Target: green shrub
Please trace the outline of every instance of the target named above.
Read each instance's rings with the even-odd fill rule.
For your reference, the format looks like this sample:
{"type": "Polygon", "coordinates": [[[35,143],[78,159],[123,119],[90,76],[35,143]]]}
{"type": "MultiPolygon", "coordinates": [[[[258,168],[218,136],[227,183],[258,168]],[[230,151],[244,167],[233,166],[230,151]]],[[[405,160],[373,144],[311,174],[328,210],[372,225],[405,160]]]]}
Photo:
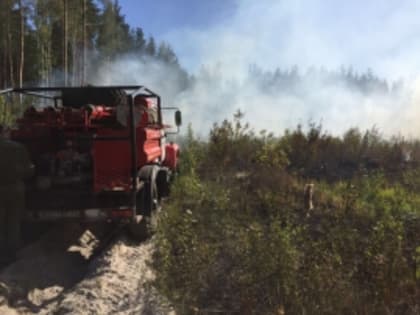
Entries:
{"type": "Polygon", "coordinates": [[[208,142],[201,142],[194,138],[191,129],[183,151],[182,171],[175,183],[161,219],[156,239],[155,265],[158,288],[170,299],[181,314],[229,313],[280,314],[377,314],[418,311],[420,223],[419,170],[413,160],[404,165],[400,159],[405,147],[417,148],[417,143],[383,139],[374,128],[363,135],[356,129],[350,130],[341,138],[328,135],[318,126],[312,125],[306,133],[301,127],[278,138],[263,132],[257,134],[242,122],[239,112],[232,122],[226,120],[221,125],[215,124],[208,142]],[[303,186],[308,183],[315,183],[314,210],[307,212],[303,204],[303,186]]]}

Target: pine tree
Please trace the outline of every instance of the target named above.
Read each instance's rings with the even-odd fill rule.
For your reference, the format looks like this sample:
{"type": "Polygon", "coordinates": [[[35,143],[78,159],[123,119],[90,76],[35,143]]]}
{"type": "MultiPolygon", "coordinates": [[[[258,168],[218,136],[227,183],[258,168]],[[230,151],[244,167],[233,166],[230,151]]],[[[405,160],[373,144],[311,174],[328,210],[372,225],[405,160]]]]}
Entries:
{"type": "Polygon", "coordinates": [[[102,0],[104,9],[101,15],[101,25],[99,31],[97,43],[99,50],[106,61],[110,61],[116,57],[116,56],[125,52],[132,46],[130,32],[128,24],[126,24],[124,18],[121,14],[121,9],[117,0],[113,3],[109,0],[102,0]]]}
{"type": "Polygon", "coordinates": [[[117,58],[129,53],[138,56],[147,56],[173,66],[180,76],[188,82],[188,75],[179,65],[176,55],[168,43],[157,43],[152,35],[146,40],[142,27],[130,28],[125,19],[118,1],[114,0],[1,0],[0,5],[0,87],[21,86],[25,84],[36,84],[45,86],[66,84],[73,85],[78,85],[84,82],[84,72],[89,69],[89,61],[95,63],[90,67],[94,69],[99,68],[103,62],[111,62],[117,58]],[[83,60],[87,51],[87,62],[83,60]]]}
{"type": "Polygon", "coordinates": [[[156,46],[154,38],[151,36],[148,41],[146,45],[145,52],[147,55],[151,56],[155,56],[156,54],[156,46]]]}
{"type": "Polygon", "coordinates": [[[157,54],[158,59],[159,59],[169,64],[174,64],[174,65],[178,64],[178,60],[175,54],[172,49],[167,43],[163,42],[159,45],[159,46],[157,54]]]}
{"type": "Polygon", "coordinates": [[[135,30],[133,35],[132,36],[134,39],[134,44],[133,48],[135,52],[140,53],[142,53],[144,50],[146,45],[146,41],[144,37],[144,33],[142,29],[143,28],[137,27],[135,30]]]}

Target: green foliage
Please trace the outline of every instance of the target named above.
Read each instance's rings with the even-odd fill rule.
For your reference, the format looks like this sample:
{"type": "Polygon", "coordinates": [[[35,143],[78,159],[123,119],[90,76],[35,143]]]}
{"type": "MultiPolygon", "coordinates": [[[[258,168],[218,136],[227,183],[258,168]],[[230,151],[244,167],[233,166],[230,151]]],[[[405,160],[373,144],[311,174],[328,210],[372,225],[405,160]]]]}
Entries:
{"type": "Polygon", "coordinates": [[[67,83],[72,85],[87,84],[82,81],[83,57],[85,47],[87,52],[86,70],[91,77],[95,77],[96,69],[126,55],[134,56],[139,60],[146,59],[156,61],[170,67],[182,80],[179,86],[185,86],[189,79],[188,75],[180,66],[176,55],[168,42],[157,43],[152,35],[146,40],[142,27],[132,28],[125,19],[118,1],[106,0],[97,1],[91,0],[78,1],[48,0],[26,1],[7,0],[0,2],[0,87],[7,87],[18,86],[20,71],[22,69],[23,83],[32,82],[28,84],[60,85],[64,84],[64,75],[67,64],[68,76],[67,83]],[[23,37],[21,37],[21,12],[23,18],[23,37]],[[23,47],[23,68],[20,69],[21,55],[23,47]],[[63,16],[67,16],[65,24],[63,16]],[[63,38],[66,29],[67,36],[63,38]],[[22,6],[22,11],[20,11],[20,2],[22,6]]]}
{"type": "Polygon", "coordinates": [[[14,98],[7,99],[4,97],[0,96],[0,124],[10,127],[15,123],[16,117],[17,117],[21,114],[23,109],[26,105],[26,103],[22,104],[16,99],[14,98]]]}
{"type": "Polygon", "coordinates": [[[0,96],[0,124],[2,125],[6,125],[6,126],[11,124],[13,120],[13,115],[11,109],[11,107],[6,105],[6,103],[3,97],[0,96]]]}
{"type": "Polygon", "coordinates": [[[199,161],[203,158],[202,153],[203,155],[202,144],[196,139],[195,139],[193,131],[191,125],[189,125],[187,131],[187,135],[183,144],[184,144],[181,162],[180,169],[183,174],[187,175],[196,176],[197,165],[199,161]]]}
{"type": "Polygon", "coordinates": [[[157,245],[155,264],[158,288],[171,299],[180,314],[218,313],[293,314],[378,314],[417,311],[419,294],[420,226],[419,170],[414,158],[405,162],[400,158],[404,151],[415,152],[416,144],[393,139],[385,140],[373,129],[363,134],[358,129],[351,129],[341,138],[328,135],[319,126],[311,124],[306,132],[300,127],[277,138],[264,132],[257,134],[242,122],[242,113],[238,112],[232,120],[213,125],[208,142],[196,140],[190,127],[184,146],[181,173],[175,183],[156,237],[157,245]],[[303,186],[309,182],[315,183],[314,210],[308,213],[303,207],[303,186]],[[345,171],[336,175],[332,170],[338,171],[344,167],[345,171]]]}
{"type": "Polygon", "coordinates": [[[250,206],[248,199],[238,203],[233,202],[231,195],[238,194],[239,186],[228,189],[213,182],[200,182],[197,177],[190,175],[178,178],[171,197],[172,201],[168,206],[160,222],[157,238],[157,249],[155,264],[159,271],[158,284],[167,296],[180,305],[182,314],[186,314],[194,308],[233,310],[237,308],[240,301],[250,301],[258,304],[265,309],[276,307],[281,300],[292,292],[293,277],[296,266],[296,254],[291,242],[292,232],[282,226],[282,221],[277,218],[270,222],[260,217],[258,221],[253,220],[253,213],[244,210],[250,206]]]}

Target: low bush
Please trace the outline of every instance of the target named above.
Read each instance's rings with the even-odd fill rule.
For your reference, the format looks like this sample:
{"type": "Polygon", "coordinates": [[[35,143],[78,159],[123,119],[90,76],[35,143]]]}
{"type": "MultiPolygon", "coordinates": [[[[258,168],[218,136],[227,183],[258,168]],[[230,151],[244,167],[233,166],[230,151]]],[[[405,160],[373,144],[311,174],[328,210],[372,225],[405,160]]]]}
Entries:
{"type": "Polygon", "coordinates": [[[344,314],[415,314],[420,312],[419,300],[420,222],[419,171],[416,154],[417,143],[383,139],[375,129],[363,134],[356,129],[349,130],[343,137],[333,137],[323,132],[320,126],[311,125],[307,133],[300,127],[278,138],[264,132],[257,134],[243,123],[239,112],[233,120],[214,125],[208,142],[197,141],[190,130],[185,143],[180,175],[175,181],[170,199],[166,202],[157,233],[154,264],[157,274],[156,285],[172,302],[180,314],[344,314]],[[315,184],[314,209],[305,209],[303,187],[308,183],[315,184]]]}

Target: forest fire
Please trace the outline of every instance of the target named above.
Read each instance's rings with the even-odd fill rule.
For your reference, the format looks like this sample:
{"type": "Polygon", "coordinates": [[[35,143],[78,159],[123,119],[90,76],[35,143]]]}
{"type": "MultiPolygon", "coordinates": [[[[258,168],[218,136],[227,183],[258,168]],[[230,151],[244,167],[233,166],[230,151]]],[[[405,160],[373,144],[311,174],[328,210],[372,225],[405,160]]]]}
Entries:
{"type": "MultiPolygon", "coordinates": [[[[114,224],[62,223],[47,228],[23,225],[25,246],[18,251],[16,259],[0,269],[0,313],[45,314],[66,312],[100,314],[416,314],[420,313],[420,214],[419,67],[418,23],[419,3],[367,1],[257,1],[245,0],[179,1],[9,0],[0,2],[0,87],[18,90],[25,86],[62,86],[63,90],[92,89],[102,86],[150,86],[171,107],[152,112],[160,103],[145,101],[140,94],[131,94],[124,98],[133,108],[70,98],[83,106],[66,110],[57,93],[48,98],[33,89],[23,97],[0,96],[0,124],[12,130],[12,140],[22,141],[33,152],[40,148],[39,127],[47,122],[49,133],[64,136],[48,138],[54,149],[44,146],[36,160],[36,196],[42,204],[31,214],[39,219],[51,187],[65,186],[65,193],[75,193],[72,171],[88,174],[81,190],[87,198],[57,198],[50,205],[68,207],[67,220],[81,213],[70,206],[87,201],[96,207],[83,207],[92,218],[99,213],[94,194],[113,191],[107,201],[114,224]],[[152,238],[139,244],[126,236],[122,229],[128,217],[141,224],[144,215],[136,212],[138,202],[146,210],[154,208],[156,215],[144,221],[152,238]],[[175,106],[182,108],[187,127],[179,135],[167,130],[167,143],[160,137],[168,126],[162,122],[175,106]],[[116,196],[139,188],[148,195],[128,194],[129,206],[116,196]],[[130,150],[126,140],[131,129],[131,144],[139,145],[140,150],[130,150]],[[64,162],[70,155],[78,162],[74,169],[64,162]],[[169,168],[173,185],[160,185],[167,182],[169,168]],[[147,125],[136,111],[148,115],[147,125]],[[21,124],[29,117],[28,129],[21,124]],[[32,113],[29,105],[40,107],[32,113]]],[[[0,169],[0,180],[12,169],[11,158],[0,169]]]]}

